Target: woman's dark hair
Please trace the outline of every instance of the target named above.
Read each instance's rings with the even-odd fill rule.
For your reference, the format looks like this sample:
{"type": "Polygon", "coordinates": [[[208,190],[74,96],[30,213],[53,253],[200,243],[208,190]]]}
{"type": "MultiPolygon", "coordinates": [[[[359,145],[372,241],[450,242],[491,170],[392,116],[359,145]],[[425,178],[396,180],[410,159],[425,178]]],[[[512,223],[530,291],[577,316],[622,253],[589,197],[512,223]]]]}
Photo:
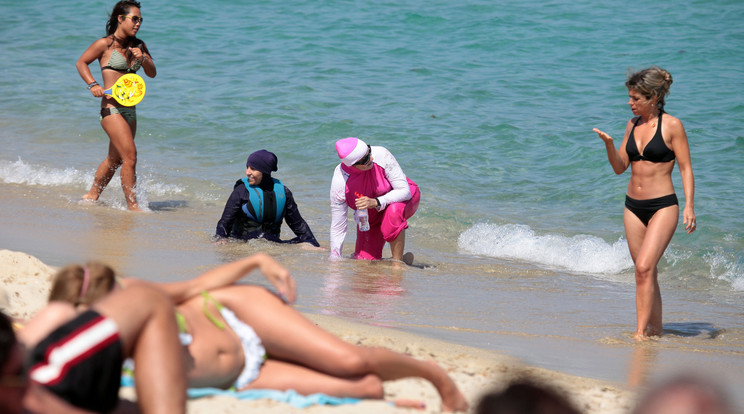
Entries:
{"type": "Polygon", "coordinates": [[[112,43],[117,40],[123,42],[122,47],[138,47],[142,48],[144,52],[151,56],[152,56],[142,40],[135,37],[124,39],[115,39],[113,36],[117,29],[119,24],[119,16],[124,15],[129,15],[131,7],[135,7],[141,9],[140,2],[135,0],[120,0],[114,7],[106,24],[106,36],[112,36],[112,43]]]}
{"type": "Polygon", "coordinates": [[[129,14],[131,7],[141,8],[139,2],[135,0],[120,0],[114,7],[112,11],[106,24],[106,31],[107,35],[112,35],[117,30],[119,22],[118,17],[121,15],[125,15],[129,14]]]}
{"type": "Polygon", "coordinates": [[[492,392],[483,396],[475,409],[475,414],[543,414],[547,413],[556,414],[581,414],[578,410],[563,396],[548,386],[535,383],[528,379],[513,381],[505,390],[498,392],[492,392]]]}

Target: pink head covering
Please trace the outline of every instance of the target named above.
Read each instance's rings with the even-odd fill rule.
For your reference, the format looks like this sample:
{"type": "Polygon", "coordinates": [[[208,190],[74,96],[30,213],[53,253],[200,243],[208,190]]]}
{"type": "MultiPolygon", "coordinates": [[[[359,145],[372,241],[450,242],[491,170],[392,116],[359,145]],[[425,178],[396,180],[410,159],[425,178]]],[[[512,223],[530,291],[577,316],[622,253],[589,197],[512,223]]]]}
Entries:
{"type": "Polygon", "coordinates": [[[350,138],[339,139],[335,144],[338,155],[344,165],[351,166],[363,158],[367,152],[368,148],[367,144],[359,138],[348,137],[350,138]]]}

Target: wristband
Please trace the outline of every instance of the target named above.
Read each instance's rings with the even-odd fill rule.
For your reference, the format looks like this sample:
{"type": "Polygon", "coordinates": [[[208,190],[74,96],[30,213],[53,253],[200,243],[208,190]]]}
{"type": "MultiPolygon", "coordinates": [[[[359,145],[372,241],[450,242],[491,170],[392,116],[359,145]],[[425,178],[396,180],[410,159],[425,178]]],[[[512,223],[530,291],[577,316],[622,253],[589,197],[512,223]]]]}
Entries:
{"type": "Polygon", "coordinates": [[[378,198],[375,198],[375,200],[377,204],[376,208],[379,208],[381,205],[381,203],[378,198]]]}
{"type": "Polygon", "coordinates": [[[92,82],[87,85],[88,90],[89,88],[89,91],[92,87],[100,85],[95,81],[92,82]]]}

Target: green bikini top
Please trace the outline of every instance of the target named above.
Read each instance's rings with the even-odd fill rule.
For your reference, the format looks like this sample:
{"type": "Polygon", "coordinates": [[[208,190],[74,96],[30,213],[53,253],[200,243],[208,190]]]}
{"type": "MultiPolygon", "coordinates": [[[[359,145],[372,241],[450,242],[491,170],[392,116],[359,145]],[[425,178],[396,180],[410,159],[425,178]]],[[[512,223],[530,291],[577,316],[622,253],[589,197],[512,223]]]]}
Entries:
{"type": "Polygon", "coordinates": [[[109,60],[108,64],[101,69],[103,70],[108,69],[117,71],[122,72],[133,73],[137,71],[141,66],[141,62],[138,60],[134,62],[131,66],[129,66],[125,57],[115,49],[114,49],[109,60]]]}
{"type": "MultiPolygon", "coordinates": [[[[208,305],[211,301],[220,312],[224,307],[206,291],[202,291],[203,303],[203,310],[205,317],[213,323],[219,330],[225,330],[226,328],[225,324],[209,310],[208,305]]],[[[182,345],[186,346],[190,344],[193,339],[188,332],[186,318],[180,312],[176,311],[175,315],[182,345]]]]}

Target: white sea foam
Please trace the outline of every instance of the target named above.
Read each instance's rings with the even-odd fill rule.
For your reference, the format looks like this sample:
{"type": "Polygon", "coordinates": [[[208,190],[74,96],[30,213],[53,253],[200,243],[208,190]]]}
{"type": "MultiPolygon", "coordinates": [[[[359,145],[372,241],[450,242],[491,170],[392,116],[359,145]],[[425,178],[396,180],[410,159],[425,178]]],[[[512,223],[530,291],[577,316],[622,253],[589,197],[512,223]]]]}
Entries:
{"type": "Polygon", "coordinates": [[[41,165],[36,165],[25,162],[19,157],[17,161],[13,162],[0,160],[0,180],[6,183],[13,184],[21,184],[49,186],[88,184],[93,181],[93,172],[82,172],[74,168],[70,167],[64,169],[52,168],[41,165]]]}
{"type": "Polygon", "coordinates": [[[720,247],[714,247],[713,251],[705,255],[704,259],[710,267],[710,274],[711,278],[730,282],[734,290],[740,291],[744,291],[744,257],[727,251],[720,247]]]}
{"type": "Polygon", "coordinates": [[[633,264],[625,240],[621,239],[611,244],[598,237],[587,235],[579,235],[571,237],[555,234],[538,235],[529,226],[516,224],[500,225],[485,223],[479,223],[462,233],[458,240],[458,247],[465,253],[532,262],[552,268],[566,269],[572,271],[599,274],[616,274],[632,268],[633,264]]]}
{"type": "MultiPolygon", "coordinates": [[[[94,170],[84,172],[72,167],[61,169],[38,164],[28,163],[19,157],[15,162],[0,160],[0,181],[10,184],[23,184],[37,186],[62,186],[66,185],[79,186],[86,188],[92,183],[94,176],[94,170]]],[[[184,189],[181,185],[167,184],[153,180],[147,173],[138,172],[138,196],[147,194],[159,196],[183,193],[184,189]]],[[[120,179],[117,173],[108,186],[120,187],[120,179]]]]}

